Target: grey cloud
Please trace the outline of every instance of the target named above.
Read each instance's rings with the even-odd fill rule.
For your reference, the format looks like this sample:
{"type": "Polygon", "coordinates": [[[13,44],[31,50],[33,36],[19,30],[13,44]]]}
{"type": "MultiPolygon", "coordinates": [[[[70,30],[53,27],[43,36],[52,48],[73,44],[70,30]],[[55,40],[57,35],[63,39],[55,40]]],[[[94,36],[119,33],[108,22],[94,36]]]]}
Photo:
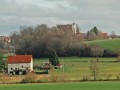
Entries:
{"type": "MultiPolygon", "coordinates": [[[[45,23],[49,25],[52,25],[64,23],[70,23],[74,22],[78,23],[83,31],[86,31],[90,29],[94,26],[98,26],[98,28],[102,29],[108,32],[110,32],[115,29],[116,31],[116,32],[120,33],[118,30],[120,27],[118,24],[119,22],[120,24],[120,17],[119,19],[120,13],[120,1],[118,0],[37,0],[38,3],[40,3],[40,1],[45,1],[42,3],[48,3],[48,5],[47,7],[42,5],[32,4],[26,4],[28,3],[22,4],[22,3],[20,4],[16,1],[18,0],[0,0],[0,32],[5,25],[11,29],[12,31],[12,28],[17,30],[19,29],[15,27],[18,27],[22,25],[34,25],[38,24],[45,23]],[[53,3],[53,4],[55,7],[56,8],[50,7],[49,8],[49,3],[53,3]],[[15,28],[12,27],[14,26],[15,28]]],[[[27,0],[30,1],[32,0],[27,0]]],[[[8,29],[7,27],[6,30],[8,29]]],[[[4,29],[5,31],[5,28],[4,29]]]]}

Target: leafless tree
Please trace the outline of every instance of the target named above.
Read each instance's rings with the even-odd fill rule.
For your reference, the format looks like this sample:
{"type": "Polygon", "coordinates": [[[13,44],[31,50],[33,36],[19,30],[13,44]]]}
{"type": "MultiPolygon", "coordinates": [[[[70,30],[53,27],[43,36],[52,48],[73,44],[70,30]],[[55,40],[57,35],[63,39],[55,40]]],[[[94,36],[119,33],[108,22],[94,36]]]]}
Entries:
{"type": "Polygon", "coordinates": [[[15,33],[11,35],[12,41],[13,43],[12,44],[15,48],[17,54],[32,54],[36,57],[41,57],[46,56],[44,57],[48,56],[49,53],[48,53],[51,48],[54,48],[58,54],[59,55],[65,55],[67,50],[69,49],[67,48],[69,48],[77,43],[81,43],[79,42],[83,40],[80,36],[81,35],[76,36],[75,34],[71,33],[65,33],[56,29],[55,27],[48,27],[47,25],[43,24],[39,25],[38,25],[34,27],[30,26],[29,27],[25,27],[25,26],[20,28],[20,32],[16,34],[17,33],[15,33]]]}
{"type": "Polygon", "coordinates": [[[101,57],[103,54],[103,50],[99,45],[95,44],[91,45],[91,56],[97,57],[96,58],[98,63],[99,59],[98,61],[100,55],[101,57]]]}
{"type": "Polygon", "coordinates": [[[99,71],[98,62],[95,60],[91,60],[90,63],[90,70],[95,81],[96,81],[99,75],[99,71]]]}

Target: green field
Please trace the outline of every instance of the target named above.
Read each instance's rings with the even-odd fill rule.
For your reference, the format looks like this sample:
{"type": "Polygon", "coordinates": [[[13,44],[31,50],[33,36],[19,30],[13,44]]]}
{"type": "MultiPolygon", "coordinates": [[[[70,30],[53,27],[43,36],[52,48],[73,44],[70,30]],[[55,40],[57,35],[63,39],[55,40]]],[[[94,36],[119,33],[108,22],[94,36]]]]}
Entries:
{"type": "Polygon", "coordinates": [[[110,49],[115,51],[118,50],[116,51],[120,50],[120,39],[107,39],[105,40],[98,40],[92,41],[88,41],[85,43],[92,44],[98,44],[102,47],[106,49],[110,49]]]}
{"type": "MultiPolygon", "coordinates": [[[[83,81],[86,77],[88,81],[89,81],[93,80],[93,76],[90,74],[92,74],[90,68],[90,60],[96,60],[96,58],[92,58],[88,57],[84,58],[80,57],[63,57],[59,58],[61,65],[62,63],[64,67],[60,69],[49,70],[49,74],[45,74],[49,76],[49,77],[45,78],[47,77],[41,79],[40,77],[39,80],[39,81],[46,82],[46,83],[51,81],[54,82],[59,82],[63,81],[62,82],[66,80],[67,81],[83,81]]],[[[119,81],[120,79],[120,62],[117,61],[117,58],[99,58],[98,66],[99,70],[99,77],[96,79],[102,81],[115,80],[119,81]]],[[[8,76],[9,77],[4,77],[4,79],[2,80],[0,80],[0,83],[19,83],[23,80],[21,79],[25,76],[17,76],[13,77],[12,76],[13,80],[8,76]],[[5,79],[6,78],[8,79],[5,79]]],[[[40,58],[38,59],[34,59],[33,62],[34,60],[34,65],[41,65],[43,63],[48,61],[48,58],[40,58]]],[[[42,75],[41,74],[39,75],[38,73],[38,77],[42,75]]]]}
{"type": "Polygon", "coordinates": [[[0,90],[120,90],[120,82],[79,82],[77,83],[56,83],[42,84],[23,84],[9,85],[0,85],[0,90]]]}
{"type": "MultiPolygon", "coordinates": [[[[89,58],[73,57],[63,57],[58,59],[60,60],[63,65],[64,63],[64,71],[63,73],[63,69],[58,69],[53,72],[56,74],[62,75],[64,73],[67,77],[68,79],[75,80],[81,80],[83,79],[83,75],[84,76],[90,77],[91,73],[89,66],[90,66],[90,60],[96,60],[96,58],[89,58]]],[[[117,62],[117,58],[99,58],[98,66],[99,68],[100,78],[105,79],[117,79],[117,77],[120,77],[120,62],[117,62]]],[[[38,64],[37,65],[47,61],[49,60],[46,58],[44,59],[36,59],[34,60],[34,64],[38,64]]]]}

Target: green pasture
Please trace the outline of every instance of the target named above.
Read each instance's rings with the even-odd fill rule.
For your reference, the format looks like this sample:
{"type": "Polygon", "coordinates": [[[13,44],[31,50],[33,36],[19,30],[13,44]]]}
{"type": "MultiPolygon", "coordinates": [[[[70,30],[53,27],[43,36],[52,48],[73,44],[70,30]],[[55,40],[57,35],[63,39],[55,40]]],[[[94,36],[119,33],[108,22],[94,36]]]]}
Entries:
{"type": "Polygon", "coordinates": [[[97,44],[106,49],[115,50],[113,51],[118,51],[119,50],[120,52],[120,39],[119,38],[117,39],[110,39],[102,40],[88,41],[85,43],[92,44],[97,44]]]}
{"type": "Polygon", "coordinates": [[[18,84],[14,85],[16,84],[8,85],[0,85],[0,90],[120,90],[120,82],[116,82],[112,81],[114,82],[85,82],[71,83],[55,83],[41,84],[18,84]]]}
{"type": "MultiPolygon", "coordinates": [[[[59,58],[59,59],[61,63],[62,65],[63,63],[63,67],[62,69],[58,69],[54,70],[54,74],[60,75],[64,75],[63,74],[67,76],[68,79],[75,80],[82,80],[84,76],[87,76],[89,78],[91,76],[91,72],[89,66],[90,68],[90,60],[96,60],[96,58],[90,58],[74,57],[61,57],[63,58],[59,58]]],[[[120,77],[120,62],[117,62],[117,58],[99,58],[98,66],[99,68],[99,74],[101,79],[117,79],[117,77],[120,77]]],[[[37,65],[44,63],[42,62],[46,62],[49,60],[46,58],[44,59],[34,59],[34,65],[38,64],[37,65]]]]}

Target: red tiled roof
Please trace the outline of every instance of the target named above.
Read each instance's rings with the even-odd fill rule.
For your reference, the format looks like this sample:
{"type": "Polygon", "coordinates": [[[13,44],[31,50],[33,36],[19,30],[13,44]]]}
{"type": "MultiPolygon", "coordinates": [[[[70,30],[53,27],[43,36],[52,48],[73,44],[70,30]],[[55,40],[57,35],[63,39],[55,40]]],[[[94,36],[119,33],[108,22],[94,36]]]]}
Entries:
{"type": "Polygon", "coordinates": [[[32,59],[32,55],[17,55],[15,56],[9,56],[8,58],[8,62],[7,60],[8,64],[17,63],[30,63],[32,59]]]}

